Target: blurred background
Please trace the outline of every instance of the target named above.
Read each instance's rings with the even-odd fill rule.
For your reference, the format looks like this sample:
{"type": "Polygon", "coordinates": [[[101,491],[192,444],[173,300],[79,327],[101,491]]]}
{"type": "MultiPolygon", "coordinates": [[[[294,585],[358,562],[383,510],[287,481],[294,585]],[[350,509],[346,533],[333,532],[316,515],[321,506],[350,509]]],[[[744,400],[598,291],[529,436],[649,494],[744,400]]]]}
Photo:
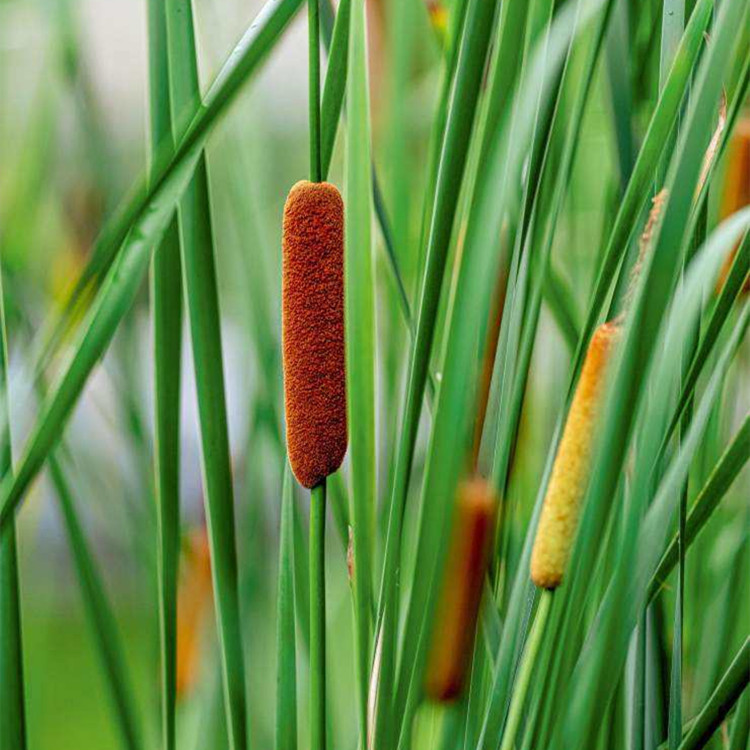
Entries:
{"type": "MultiPolygon", "coordinates": [[[[147,61],[146,8],[144,0],[0,0],[0,245],[11,364],[11,423],[17,452],[38,404],[28,375],[44,324],[54,315],[87,258],[103,222],[147,168],[147,61]]],[[[251,730],[255,747],[270,747],[273,735],[275,597],[281,481],[284,457],[279,353],[280,231],[282,206],[290,186],[307,174],[307,41],[303,12],[214,133],[208,151],[221,298],[230,431],[235,472],[251,730]]],[[[146,286],[89,386],[66,432],[60,458],[85,533],[105,580],[149,744],[158,737],[158,661],[152,449],[152,361],[148,290],[146,286]]],[[[44,474],[26,499],[19,523],[30,748],[37,750],[121,747],[110,699],[82,600],[57,490],[44,474]]],[[[634,134],[614,132],[612,107],[627,106],[636,134],[654,98],[653,64],[641,71],[621,70],[629,100],[613,102],[605,69],[588,110],[560,235],[556,237],[552,270],[575,304],[563,310],[547,300],[534,360],[512,493],[533,497],[561,399],[559,373],[567,371],[570,353],[564,329],[579,325],[605,231],[617,206],[634,134]]],[[[390,75],[389,0],[368,3],[374,148],[409,295],[414,296],[427,152],[440,76],[442,33],[450,4],[414,3],[406,81],[390,75]]],[[[192,360],[187,334],[184,352],[182,463],[183,554],[181,563],[179,643],[180,736],[186,747],[206,748],[223,746],[209,567],[203,513],[192,360]]],[[[391,281],[379,252],[379,493],[386,490],[408,341],[391,281]]],[[[352,735],[356,712],[346,699],[352,680],[350,606],[341,523],[329,522],[329,618],[335,643],[330,661],[334,733],[342,738],[352,735]]],[[[206,87],[261,6],[261,0],[195,0],[202,83],[206,87]]],[[[747,564],[747,528],[715,519],[699,542],[709,563],[687,583],[738,609],[724,583],[711,577],[744,545],[736,566],[747,564]]],[[[732,372],[702,465],[709,468],[750,404],[749,351],[745,345],[732,372]]],[[[717,516],[740,518],[750,490],[747,468],[717,516]]],[[[635,39],[647,45],[650,2],[635,23],[635,39]]],[[[331,180],[341,186],[341,143],[337,143],[331,180]]],[[[508,520],[525,527],[530,502],[517,504],[521,517],[508,520]]],[[[707,634],[689,628],[687,651],[707,634]]],[[[297,500],[304,520],[307,510],[301,495],[297,500]]]]}

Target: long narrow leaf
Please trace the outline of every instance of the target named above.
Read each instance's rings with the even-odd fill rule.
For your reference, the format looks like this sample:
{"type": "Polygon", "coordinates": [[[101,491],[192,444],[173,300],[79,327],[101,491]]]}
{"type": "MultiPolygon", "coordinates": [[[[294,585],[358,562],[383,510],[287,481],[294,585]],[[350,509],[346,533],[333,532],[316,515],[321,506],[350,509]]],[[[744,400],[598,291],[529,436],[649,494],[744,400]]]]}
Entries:
{"type": "MultiPolygon", "coordinates": [[[[690,508],[685,525],[685,546],[688,547],[694,541],[750,458],[750,414],[745,419],[690,508]]],[[[670,543],[659,564],[649,587],[648,600],[652,599],[663,585],[678,560],[678,543],[676,537],[670,543]]]]}
{"type": "MultiPolygon", "coordinates": [[[[14,519],[0,533],[0,750],[26,750],[26,720],[19,576],[17,553],[16,527],[14,519]]],[[[3,288],[2,278],[0,273],[0,476],[6,479],[12,475],[12,454],[10,420],[10,400],[8,390],[8,359],[3,288]]]]}
{"type": "MultiPolygon", "coordinates": [[[[155,458],[158,545],[157,552],[161,662],[162,730],[164,750],[172,750],[176,747],[177,611],[177,589],[179,554],[180,516],[179,507],[180,401],[182,337],[182,296],[179,230],[175,211],[159,248],[155,251],[151,272],[151,292],[153,311],[155,458]]],[[[169,142],[172,137],[172,120],[169,93],[169,77],[167,28],[164,2],[160,0],[150,0],[148,8],[151,136],[151,151],[155,154],[161,142],[169,142]]]]}
{"type": "MultiPolygon", "coordinates": [[[[226,717],[230,750],[244,750],[248,742],[243,649],[234,512],[234,496],[225,394],[222,338],[208,173],[206,157],[204,152],[199,157],[192,180],[186,189],[179,206],[180,241],[186,299],[191,336],[201,439],[201,463],[206,514],[208,523],[214,598],[221,656],[226,717]]],[[[170,90],[177,139],[182,131],[181,112],[192,112],[201,102],[191,0],[168,0],[166,5],[169,46],[170,90]]]]}
{"type": "Polygon", "coordinates": [[[353,537],[355,624],[355,670],[360,739],[364,746],[367,735],[367,700],[372,636],[371,613],[371,567],[376,491],[375,456],[375,320],[373,250],[371,233],[372,213],[369,95],[364,0],[353,0],[350,23],[347,98],[349,108],[346,137],[345,306],[346,333],[347,399],[352,485],[350,514],[353,537]]]}
{"type": "Polygon", "coordinates": [[[691,725],[679,747],[682,750],[695,750],[704,747],[750,682],[750,637],[748,637],[741,647],[707,703],[691,725]]]}
{"type": "Polygon", "coordinates": [[[60,506],[86,614],[90,622],[109,690],[124,746],[130,750],[138,750],[143,747],[135,706],[135,702],[115,615],[78,518],[78,514],[69,485],[57,458],[54,454],[49,461],[50,474],[60,506]]]}

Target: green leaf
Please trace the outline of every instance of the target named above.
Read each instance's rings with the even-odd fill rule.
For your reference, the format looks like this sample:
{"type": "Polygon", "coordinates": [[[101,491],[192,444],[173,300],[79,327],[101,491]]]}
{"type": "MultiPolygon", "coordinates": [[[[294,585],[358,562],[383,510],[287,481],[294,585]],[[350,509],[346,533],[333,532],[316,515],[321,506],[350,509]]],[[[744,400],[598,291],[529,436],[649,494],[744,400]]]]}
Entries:
{"type": "Polygon", "coordinates": [[[135,701],[125,661],[123,647],[114,612],[108,597],[83,530],[79,522],[74,500],[66,478],[56,456],[52,455],[49,459],[50,474],[60,506],[86,614],[91,626],[95,642],[105,675],[124,746],[130,750],[137,750],[143,747],[135,707],[135,701]]]}
{"type": "Polygon", "coordinates": [[[732,724],[730,742],[728,750],[745,750],[750,734],[750,693],[745,693],[738,702],[738,706],[732,724]]]}
{"type": "Polygon", "coordinates": [[[683,381],[679,399],[670,424],[665,434],[659,454],[662,458],[668,442],[681,418],[694,390],[700,375],[707,363],[724,325],[742,288],[743,283],[750,270],[750,234],[747,234],[739,249],[706,326],[683,381]]]}
{"type": "Polygon", "coordinates": [[[663,0],[660,69],[660,88],[663,88],[683,34],[685,13],[685,0],[663,0]]]}
{"type": "MultiPolygon", "coordinates": [[[[351,0],[340,0],[338,7],[330,41],[326,43],[330,47],[328,64],[324,84],[321,108],[321,171],[323,180],[327,179],[342,108],[347,76],[349,32],[350,28],[351,0]]],[[[326,6],[330,0],[321,0],[326,6]]]]}
{"type": "Polygon", "coordinates": [[[353,0],[350,26],[347,92],[348,110],[346,138],[345,243],[345,305],[348,420],[351,468],[350,516],[353,536],[355,627],[355,666],[358,724],[362,744],[367,738],[367,700],[371,651],[372,556],[376,491],[375,419],[375,318],[373,248],[371,235],[372,201],[369,95],[364,0],[353,0]]]}
{"type": "Polygon", "coordinates": [[[750,637],[747,637],[743,644],[706,704],[698,715],[690,725],[680,745],[678,750],[696,750],[705,746],[750,682],[750,637]]]}
{"type": "MultiPolygon", "coordinates": [[[[211,554],[211,566],[222,670],[229,743],[231,750],[245,750],[248,741],[243,648],[234,511],[234,495],[225,394],[221,326],[208,173],[205,152],[199,156],[192,180],[187,187],[179,205],[179,220],[183,274],[192,346],[201,440],[201,462],[205,506],[211,554]]],[[[171,103],[175,116],[175,135],[177,140],[182,132],[180,113],[193,111],[201,102],[191,0],[167,0],[166,11],[169,46],[171,103]]]]}
{"type": "MultiPolygon", "coordinates": [[[[0,533],[0,750],[26,750],[26,715],[23,661],[23,642],[21,620],[20,589],[15,521],[13,519],[0,533]]],[[[12,452],[10,422],[10,403],[8,383],[8,355],[2,278],[0,273],[0,474],[5,480],[12,475],[12,452]]]]}
{"type": "MultiPolygon", "coordinates": [[[[157,564],[159,595],[159,626],[161,657],[162,738],[164,750],[173,750],[176,746],[177,612],[177,591],[180,533],[179,487],[180,465],[180,402],[182,338],[182,288],[178,218],[175,211],[159,247],[154,254],[151,272],[151,292],[153,319],[155,456],[157,529],[157,564]]],[[[172,121],[169,90],[169,68],[166,14],[163,0],[150,0],[148,4],[151,137],[150,150],[155,155],[161,143],[172,139],[172,121]]]]}
{"type": "MultiPolygon", "coordinates": [[[[694,541],[750,458],[750,415],[748,415],[726,449],[721,458],[711,473],[706,483],[693,502],[686,519],[684,544],[687,548],[694,541]]],[[[660,561],[649,586],[648,600],[652,600],[664,584],[678,560],[678,541],[676,536],[670,543],[660,561]]]]}

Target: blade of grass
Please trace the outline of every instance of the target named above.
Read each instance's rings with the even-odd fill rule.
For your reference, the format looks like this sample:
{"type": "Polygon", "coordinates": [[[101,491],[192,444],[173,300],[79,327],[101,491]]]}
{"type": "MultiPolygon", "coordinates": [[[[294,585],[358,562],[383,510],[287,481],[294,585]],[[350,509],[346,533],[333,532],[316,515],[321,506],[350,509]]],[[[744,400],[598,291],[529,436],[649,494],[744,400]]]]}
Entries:
{"type": "Polygon", "coordinates": [[[575,351],[579,336],[580,323],[578,322],[573,295],[565,282],[554,270],[551,264],[543,283],[543,296],[569,349],[575,351]]]}
{"type": "Polygon", "coordinates": [[[679,399],[658,455],[662,457],[668,442],[681,418],[692,393],[714,347],[721,331],[738,296],[750,269],[750,234],[747,234],[739,249],[712,312],[705,330],[696,349],[683,382],[679,399]]]}
{"type": "MultiPolygon", "coordinates": [[[[153,311],[155,458],[157,522],[157,556],[159,599],[159,623],[161,658],[162,741],[164,750],[174,750],[176,744],[177,590],[180,532],[179,487],[181,359],[182,341],[182,315],[181,270],[178,221],[175,211],[160,246],[154,254],[151,272],[151,291],[153,311]]],[[[148,4],[151,150],[154,155],[160,144],[172,138],[166,15],[163,0],[150,0],[148,4]]]]}
{"type": "Polygon", "coordinates": [[[630,10],[626,3],[619,3],[615,9],[607,40],[607,71],[612,103],[614,126],[617,148],[620,183],[623,192],[631,174],[634,162],[634,139],[631,125],[633,104],[630,84],[632,72],[629,58],[628,39],[630,10]]]}
{"type": "Polygon", "coordinates": [[[86,614],[91,626],[98,653],[106,678],[124,747],[135,750],[143,747],[133,693],[125,660],[122,643],[113,609],[107,595],[88,543],[79,521],[74,499],[66,478],[56,456],[51,454],[48,464],[56,495],[59,502],[86,614]]]}
{"type": "Polygon", "coordinates": [[[277,598],[277,677],[275,750],[296,750],[297,746],[296,660],[296,643],[294,589],[294,563],[295,551],[293,539],[293,483],[288,464],[285,464],[282,497],[281,528],[279,546],[279,572],[277,598]]]}
{"type": "MultiPolygon", "coordinates": [[[[327,179],[340,118],[346,86],[348,59],[348,50],[351,9],[351,0],[341,0],[338,6],[330,40],[324,26],[324,38],[329,49],[329,57],[323,90],[321,109],[321,174],[323,180],[327,179]]],[[[321,0],[328,7],[329,0],[321,0]]]]}
{"type": "Polygon", "coordinates": [[[661,45],[660,52],[660,89],[663,89],[681,39],[683,35],[685,14],[685,0],[663,0],[661,45]]]}
{"type": "MultiPolygon", "coordinates": [[[[0,750],[26,750],[26,719],[22,631],[20,599],[20,587],[15,520],[13,518],[0,533],[0,750]]],[[[6,478],[12,475],[13,467],[10,421],[10,403],[8,379],[8,356],[2,276],[0,272],[0,476],[6,478]]]]}
{"type": "Polygon", "coordinates": [[[416,271],[417,287],[416,291],[419,292],[419,280],[423,277],[425,257],[427,246],[426,238],[432,222],[435,191],[441,154],[453,85],[469,0],[456,0],[452,6],[448,34],[449,40],[442,73],[435,118],[431,129],[428,155],[427,177],[420,232],[419,256],[416,271]]]}
{"type": "Polygon", "coordinates": [[[347,92],[348,113],[346,137],[345,307],[348,420],[351,466],[350,518],[352,523],[354,571],[353,584],[355,615],[355,679],[360,740],[363,745],[367,740],[367,702],[372,644],[371,604],[372,600],[372,547],[376,494],[375,415],[375,314],[373,253],[371,232],[372,204],[370,113],[364,0],[353,0],[350,20],[347,92]]]}
{"type": "MultiPolygon", "coordinates": [[[[678,534],[679,560],[677,593],[674,610],[672,656],[672,666],[670,678],[668,713],[668,743],[670,750],[675,750],[679,741],[682,722],[682,687],[683,641],[684,575],[685,548],[684,543],[686,486],[681,495],[679,511],[678,534]]],[[[660,55],[660,90],[664,87],[684,30],[685,0],[664,0],[662,15],[662,31],[660,55]]]]}
{"type": "Polygon", "coordinates": [[[750,681],[750,636],[744,642],[724,675],[706,704],[699,714],[691,724],[679,746],[679,750],[696,750],[705,746],[745,689],[750,681]]]}
{"type": "MultiPolygon", "coordinates": [[[[687,516],[685,525],[684,542],[686,549],[692,544],[750,458],[750,416],[748,414],[693,503],[687,516]]],[[[664,583],[678,561],[678,541],[676,536],[670,543],[660,561],[649,586],[648,601],[652,600],[664,583]]]]}
{"type": "MultiPolygon", "coordinates": [[[[199,157],[192,180],[186,189],[179,206],[179,221],[184,282],[192,345],[201,438],[201,463],[204,491],[204,502],[208,524],[214,597],[223,675],[224,698],[230,749],[244,750],[248,742],[243,650],[234,510],[234,496],[224,380],[222,335],[207,163],[203,152],[199,157]]],[[[170,97],[175,118],[175,136],[178,141],[182,131],[181,113],[195,111],[200,105],[200,90],[191,0],[167,0],[166,12],[169,46],[169,69],[170,97]]]]}
{"type": "Polygon", "coordinates": [[[745,693],[739,700],[737,709],[733,721],[730,742],[728,750],[745,750],[750,738],[750,693],[745,693]]]}

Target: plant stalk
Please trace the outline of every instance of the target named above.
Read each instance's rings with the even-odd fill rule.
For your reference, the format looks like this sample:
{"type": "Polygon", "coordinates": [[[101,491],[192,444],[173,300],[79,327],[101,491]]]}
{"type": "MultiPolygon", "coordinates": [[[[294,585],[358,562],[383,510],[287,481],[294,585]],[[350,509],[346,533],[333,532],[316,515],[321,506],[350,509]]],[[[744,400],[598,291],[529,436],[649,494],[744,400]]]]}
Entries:
{"type": "Polygon", "coordinates": [[[326,651],[325,636],[326,632],[324,559],[325,555],[325,539],[326,479],[311,490],[310,523],[310,562],[309,566],[310,582],[310,732],[311,742],[310,747],[314,750],[326,750],[326,691],[325,668],[326,651]]]}
{"type": "Polygon", "coordinates": [[[320,97],[320,43],[319,0],[309,0],[308,5],[309,59],[309,118],[310,140],[310,181],[319,183],[322,179],[321,153],[320,97]]]}
{"type": "Polygon", "coordinates": [[[521,715],[539,650],[545,630],[552,601],[553,592],[545,590],[541,595],[539,604],[533,625],[523,655],[515,688],[509,709],[501,750],[512,750],[520,722],[521,715]]]}

